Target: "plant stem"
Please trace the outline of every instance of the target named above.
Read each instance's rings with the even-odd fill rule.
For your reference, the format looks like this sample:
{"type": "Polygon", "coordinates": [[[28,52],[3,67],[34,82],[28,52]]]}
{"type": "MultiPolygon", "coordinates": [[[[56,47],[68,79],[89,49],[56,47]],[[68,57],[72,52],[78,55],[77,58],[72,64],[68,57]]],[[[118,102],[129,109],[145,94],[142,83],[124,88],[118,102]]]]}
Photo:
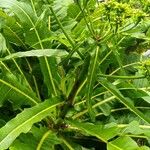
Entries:
{"type": "Polygon", "coordinates": [[[87,56],[85,58],[84,62],[80,71],[80,73],[77,77],[76,75],[76,79],[72,89],[70,93],[69,94],[68,98],[66,99],[65,103],[62,107],[62,111],[63,110],[60,115],[62,119],[64,119],[67,113],[71,106],[72,107],[73,107],[74,101],[75,98],[81,86],[82,88],[83,84],[87,77],[88,70],[90,63],[90,59],[91,57],[88,53],[87,56]]]}
{"type": "MultiPolygon", "coordinates": [[[[140,65],[142,63],[138,62],[134,62],[136,63],[133,63],[122,66],[124,68],[135,65],[140,65]]],[[[110,75],[112,75],[121,69],[120,67],[118,68],[111,73],[110,75]]]]}
{"type": "MultiPolygon", "coordinates": [[[[127,107],[122,107],[124,108],[119,108],[113,109],[112,108],[111,113],[120,111],[129,110],[127,107]]],[[[150,109],[150,107],[142,107],[138,106],[140,107],[136,107],[137,109],[148,110],[150,109]]],[[[101,112],[95,115],[97,116],[95,117],[100,116],[105,114],[101,112]]]]}
{"type": "MultiPolygon", "coordinates": [[[[54,17],[60,28],[66,37],[68,41],[73,48],[75,48],[75,42],[73,40],[67,33],[63,27],[61,23],[56,15],[56,14],[53,9],[52,7],[49,7],[54,17]]],[[[76,51],[81,58],[83,59],[85,57],[81,54],[83,53],[80,53],[77,49],[76,51]]]]}
{"type": "Polygon", "coordinates": [[[123,79],[139,79],[147,77],[145,75],[137,76],[122,76],[108,75],[100,74],[97,76],[102,77],[110,78],[123,79]]]}
{"type": "Polygon", "coordinates": [[[63,143],[67,146],[69,150],[74,150],[74,149],[70,144],[65,138],[61,136],[60,138],[62,139],[63,143]]]}
{"type": "Polygon", "coordinates": [[[33,0],[31,0],[31,4],[34,12],[36,16],[37,16],[37,15],[34,4],[33,0]]]}
{"type": "Polygon", "coordinates": [[[47,131],[42,137],[37,146],[36,150],[41,150],[42,145],[44,142],[47,137],[48,139],[48,136],[52,133],[49,131],[47,131]]]}
{"type": "Polygon", "coordinates": [[[83,14],[83,18],[90,32],[94,39],[96,39],[95,36],[93,28],[89,25],[84,11],[81,7],[79,3],[78,2],[78,6],[82,13],[83,14]]]}

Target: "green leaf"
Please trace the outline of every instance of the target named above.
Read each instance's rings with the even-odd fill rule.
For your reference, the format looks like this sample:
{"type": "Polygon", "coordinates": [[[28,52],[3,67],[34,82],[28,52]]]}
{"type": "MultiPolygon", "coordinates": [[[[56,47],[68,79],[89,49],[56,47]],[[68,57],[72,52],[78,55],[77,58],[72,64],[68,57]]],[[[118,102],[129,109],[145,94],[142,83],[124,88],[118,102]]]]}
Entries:
{"type": "Polygon", "coordinates": [[[6,52],[6,47],[7,49],[6,45],[6,43],[5,39],[1,33],[0,34],[0,54],[2,54],[6,52]]]}
{"type": "Polygon", "coordinates": [[[31,131],[36,139],[37,141],[36,150],[42,150],[40,149],[45,150],[52,148],[50,149],[54,149],[54,145],[56,144],[60,144],[61,142],[61,140],[57,137],[55,132],[50,131],[49,129],[44,127],[39,127],[41,128],[34,127],[31,131]]]}
{"type": "Polygon", "coordinates": [[[56,87],[54,82],[55,76],[52,75],[56,72],[52,72],[53,68],[55,69],[56,65],[56,64],[52,66],[51,63],[52,63],[51,58],[49,59],[46,57],[42,57],[40,58],[39,58],[41,70],[43,74],[44,78],[44,82],[46,85],[48,89],[48,96],[57,96],[57,92],[56,87]]]}
{"type": "Polygon", "coordinates": [[[72,150],[83,150],[79,144],[78,146],[78,144],[73,142],[72,139],[65,137],[61,137],[61,139],[64,144],[62,145],[63,147],[63,149],[72,150]]]}
{"type": "Polygon", "coordinates": [[[16,1],[17,0],[12,0],[6,1],[8,0],[4,1],[6,0],[1,0],[0,3],[0,7],[4,8],[8,8],[12,7],[12,6],[16,1]]]}
{"type": "Polygon", "coordinates": [[[92,104],[91,99],[93,91],[93,87],[96,80],[96,76],[98,65],[98,59],[99,47],[97,47],[95,51],[95,53],[93,57],[92,58],[88,73],[87,82],[87,102],[86,100],[87,104],[88,111],[90,115],[90,116],[93,121],[95,120],[95,115],[92,108],[92,104]]]}
{"type": "Polygon", "coordinates": [[[146,101],[148,103],[150,103],[150,96],[145,96],[141,98],[146,101]]]}
{"type": "Polygon", "coordinates": [[[146,146],[142,146],[136,149],[137,150],[150,150],[150,148],[146,146]]]}
{"type": "Polygon", "coordinates": [[[36,149],[36,145],[39,143],[35,140],[37,139],[30,133],[25,133],[27,134],[21,134],[12,144],[9,148],[11,150],[31,150],[36,149]]]}
{"type": "MultiPolygon", "coordinates": [[[[42,42],[42,40],[47,39],[50,35],[50,31],[48,30],[46,22],[44,21],[37,24],[36,23],[38,19],[37,15],[35,13],[32,8],[28,3],[20,2],[15,2],[11,9],[14,13],[19,19],[20,23],[24,28],[25,34],[25,41],[31,48],[34,44],[34,48],[39,49],[43,49],[48,48],[51,46],[49,41],[45,42],[42,42]]],[[[40,66],[44,77],[44,81],[48,89],[49,96],[55,95],[56,96],[57,94],[55,84],[54,82],[55,76],[52,75],[55,73],[52,73],[53,67],[55,67],[56,66],[51,66],[49,62],[50,62],[50,58],[48,61],[47,57],[44,56],[44,58],[39,58],[40,66]]],[[[9,0],[5,0],[7,1],[8,4],[9,2],[9,0]]]]}
{"type": "Polygon", "coordinates": [[[111,93],[115,96],[116,96],[117,99],[122,103],[130,110],[138,116],[143,120],[148,123],[150,123],[150,119],[145,116],[143,116],[145,115],[141,112],[135,107],[134,106],[132,103],[132,102],[129,98],[125,98],[121,93],[115,86],[105,79],[100,77],[99,79],[99,83],[111,93]]]}
{"type": "Polygon", "coordinates": [[[135,135],[140,134],[144,133],[142,132],[144,131],[140,128],[139,124],[140,123],[136,121],[132,121],[132,122],[128,124],[128,125],[125,129],[124,131],[123,129],[123,133],[130,133],[135,135]]]}
{"type": "Polygon", "coordinates": [[[70,12],[68,15],[68,9],[71,4],[73,4],[73,0],[55,0],[51,6],[55,13],[55,17],[52,16],[51,21],[53,22],[53,26],[51,26],[52,30],[53,31],[57,32],[59,36],[57,37],[59,37],[59,41],[65,44],[66,43],[69,47],[71,43],[70,42],[67,38],[67,41],[64,37],[67,35],[63,36],[61,31],[62,29],[58,23],[55,19],[56,19],[57,16],[57,18],[61,23],[63,27],[63,28],[65,31],[69,36],[70,37],[72,37],[72,35],[71,31],[73,27],[74,27],[76,23],[75,19],[73,19],[69,16],[70,12]]]}
{"type": "Polygon", "coordinates": [[[24,82],[20,82],[16,76],[9,72],[3,69],[1,74],[0,75],[0,104],[1,106],[4,102],[4,101],[8,99],[13,102],[13,106],[17,108],[19,106],[23,104],[25,105],[28,104],[32,106],[36,104],[41,101],[36,97],[36,96],[34,92],[30,91],[27,86],[25,86],[24,82]]]}
{"type": "Polygon", "coordinates": [[[109,104],[105,103],[99,106],[99,107],[104,114],[105,116],[109,116],[111,112],[111,106],[110,108],[109,104]]]}
{"type": "Polygon", "coordinates": [[[146,39],[146,37],[145,33],[137,32],[133,33],[129,33],[130,36],[135,38],[142,39],[146,39]]]}
{"type": "Polygon", "coordinates": [[[25,34],[26,34],[25,38],[25,42],[32,47],[34,44],[34,48],[38,49],[42,49],[50,47],[50,42],[43,42],[41,41],[50,36],[50,32],[47,27],[46,24],[47,23],[43,21],[37,24],[36,24],[38,19],[37,15],[34,12],[32,8],[28,3],[22,2],[15,2],[13,6],[12,5],[11,10],[19,19],[20,23],[24,29],[25,34]]]}
{"type": "Polygon", "coordinates": [[[78,16],[80,12],[80,10],[77,4],[73,3],[71,4],[70,4],[68,8],[67,13],[70,18],[76,19],[77,15],[78,16]]]}
{"type": "Polygon", "coordinates": [[[129,137],[125,136],[126,137],[120,137],[115,140],[113,140],[113,141],[108,143],[107,148],[109,150],[136,150],[138,147],[137,143],[129,137]]]}
{"type": "Polygon", "coordinates": [[[45,127],[41,127],[43,126],[39,127],[33,126],[29,133],[24,134],[22,133],[13,143],[10,147],[9,149],[12,150],[34,150],[32,149],[41,150],[45,150],[49,149],[53,150],[55,144],[60,144],[61,142],[59,138],[58,140],[58,138],[55,133],[54,133],[47,128],[45,127]]]}
{"type": "Polygon", "coordinates": [[[68,121],[69,125],[72,125],[70,126],[75,127],[75,129],[81,130],[83,133],[83,131],[88,134],[96,137],[106,143],[107,143],[108,140],[114,137],[118,134],[119,130],[117,127],[117,126],[106,127],[102,125],[95,125],[91,123],[82,123],[74,121],[68,121]]]}
{"type": "Polygon", "coordinates": [[[84,60],[80,73],[78,76],[78,81],[80,84],[84,82],[84,81],[87,77],[88,72],[91,58],[90,54],[87,54],[84,60]]]}
{"type": "Polygon", "coordinates": [[[3,35],[4,35],[6,40],[10,43],[14,43],[13,44],[21,46],[22,45],[26,50],[27,48],[25,44],[25,40],[24,38],[22,26],[18,24],[17,23],[16,19],[13,17],[8,15],[7,13],[3,12],[0,11],[0,16],[4,21],[4,23],[2,27],[3,31],[3,35]]]}
{"type": "Polygon", "coordinates": [[[42,57],[44,56],[51,57],[49,56],[60,57],[68,54],[67,53],[67,52],[63,50],[53,49],[42,49],[38,50],[34,50],[23,52],[19,52],[8,55],[5,57],[4,58],[0,58],[0,62],[1,61],[9,60],[14,58],[29,57],[36,57],[34,56],[38,57],[42,57]]]}
{"type": "Polygon", "coordinates": [[[54,149],[54,145],[56,144],[60,144],[60,139],[56,138],[58,137],[50,131],[46,131],[48,132],[44,133],[40,141],[39,142],[39,143],[36,149],[38,150],[42,150],[40,149],[45,150],[50,149],[54,149]]]}
{"type": "Polygon", "coordinates": [[[27,133],[31,128],[33,124],[40,121],[46,117],[46,116],[50,115],[52,109],[61,104],[63,103],[61,102],[60,102],[58,98],[52,98],[54,99],[49,99],[44,102],[41,103],[31,108],[26,109],[15,117],[15,118],[9,121],[5,126],[0,129],[0,148],[1,150],[6,149],[10,146],[13,141],[22,133],[27,133]]]}
{"type": "Polygon", "coordinates": [[[64,18],[67,14],[67,10],[69,5],[73,3],[73,0],[56,0],[52,3],[54,4],[52,5],[54,10],[57,12],[57,16],[61,17],[59,18],[64,18]]]}

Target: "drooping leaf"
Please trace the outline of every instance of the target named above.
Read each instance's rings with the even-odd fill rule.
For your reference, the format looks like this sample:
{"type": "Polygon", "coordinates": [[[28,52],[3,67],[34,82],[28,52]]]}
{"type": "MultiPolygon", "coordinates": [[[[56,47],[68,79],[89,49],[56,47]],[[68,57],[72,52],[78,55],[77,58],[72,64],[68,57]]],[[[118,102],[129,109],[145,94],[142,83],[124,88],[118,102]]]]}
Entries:
{"type": "Polygon", "coordinates": [[[99,83],[104,87],[111,93],[116,96],[117,99],[127,107],[127,108],[138,116],[143,120],[148,123],[150,123],[149,117],[148,119],[141,111],[140,111],[133,105],[131,100],[128,98],[128,99],[124,97],[116,87],[107,80],[103,78],[99,78],[99,83]]]}
{"type": "Polygon", "coordinates": [[[53,49],[42,49],[40,50],[34,50],[23,52],[12,53],[12,54],[5,56],[7,57],[1,58],[0,57],[0,61],[1,61],[9,60],[14,58],[29,57],[41,57],[45,56],[49,57],[52,56],[57,57],[61,57],[68,54],[67,53],[67,52],[63,50],[53,49]]]}
{"type": "Polygon", "coordinates": [[[9,72],[4,69],[3,69],[1,74],[0,75],[0,104],[1,106],[4,102],[4,101],[9,99],[9,100],[13,102],[13,106],[17,108],[18,106],[23,105],[32,105],[32,106],[36,104],[41,101],[36,97],[36,96],[34,92],[30,91],[26,85],[22,85],[25,83],[23,82],[21,83],[17,78],[16,76],[9,72]]]}
{"type": "Polygon", "coordinates": [[[57,98],[52,98],[54,99],[49,99],[44,102],[37,105],[31,108],[26,109],[15,117],[15,118],[9,121],[5,126],[0,129],[0,149],[2,150],[7,149],[16,138],[22,133],[27,133],[31,128],[33,124],[39,121],[40,121],[47,116],[50,115],[52,109],[61,104],[63,103],[57,98]]]}
{"type": "MultiPolygon", "coordinates": [[[[24,28],[25,33],[23,34],[27,35],[25,37],[25,43],[32,47],[32,46],[37,49],[43,49],[51,47],[50,42],[46,41],[47,42],[42,42],[42,40],[46,39],[51,35],[49,30],[48,30],[46,22],[44,22],[44,21],[37,24],[36,23],[38,19],[38,18],[33,9],[28,3],[22,2],[15,2],[11,8],[12,12],[19,18],[20,23],[24,28]]],[[[55,95],[55,96],[57,95],[56,90],[56,86],[54,82],[55,76],[52,76],[57,73],[53,72],[52,74],[53,67],[55,67],[56,66],[52,66],[50,62],[51,62],[45,55],[44,58],[39,58],[40,65],[42,73],[44,77],[44,82],[48,89],[48,95],[50,96],[55,95]]],[[[5,0],[7,1],[8,4],[9,2],[9,0],[5,0]]]]}

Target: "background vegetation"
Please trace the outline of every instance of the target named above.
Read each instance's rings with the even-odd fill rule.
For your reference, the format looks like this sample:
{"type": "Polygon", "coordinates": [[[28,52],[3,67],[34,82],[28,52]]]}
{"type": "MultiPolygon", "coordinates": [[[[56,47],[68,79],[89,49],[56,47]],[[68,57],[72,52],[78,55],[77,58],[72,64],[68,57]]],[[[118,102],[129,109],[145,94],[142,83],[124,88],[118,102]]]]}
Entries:
{"type": "Polygon", "coordinates": [[[8,149],[11,150],[95,150],[149,150],[150,144],[150,65],[149,53],[150,29],[150,0],[108,0],[107,2],[92,0],[5,0],[0,0],[0,128],[0,150],[8,149]]]}

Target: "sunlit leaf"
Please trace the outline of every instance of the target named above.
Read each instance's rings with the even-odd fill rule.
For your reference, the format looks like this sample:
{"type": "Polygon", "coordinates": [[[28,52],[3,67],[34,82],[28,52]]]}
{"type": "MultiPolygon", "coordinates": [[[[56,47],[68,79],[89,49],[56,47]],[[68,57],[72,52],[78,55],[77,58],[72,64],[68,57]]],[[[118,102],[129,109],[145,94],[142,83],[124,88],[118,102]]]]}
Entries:
{"type": "Polygon", "coordinates": [[[126,150],[124,149],[129,150],[133,150],[138,148],[138,146],[136,142],[129,137],[119,137],[121,138],[117,138],[117,139],[113,141],[108,143],[107,149],[110,150],[126,150]],[[113,146],[114,145],[116,146],[113,146]]]}
{"type": "Polygon", "coordinates": [[[142,99],[149,103],[150,103],[150,96],[146,96],[142,97],[142,99]]]}
{"type": "Polygon", "coordinates": [[[39,121],[40,121],[47,116],[49,116],[51,112],[52,109],[61,104],[61,103],[58,98],[54,98],[52,99],[50,101],[50,99],[31,108],[25,109],[22,113],[18,114],[15,118],[8,122],[5,126],[0,129],[0,148],[1,150],[6,149],[10,146],[13,141],[22,133],[27,133],[31,128],[33,124],[39,121]]]}
{"type": "Polygon", "coordinates": [[[41,57],[45,56],[50,57],[50,56],[61,57],[66,55],[67,53],[67,52],[63,50],[49,49],[45,49],[41,50],[34,50],[23,52],[19,52],[8,55],[6,57],[2,58],[0,58],[0,61],[3,61],[15,58],[28,57],[41,57]]]}
{"type": "Polygon", "coordinates": [[[6,44],[6,43],[5,39],[1,33],[0,35],[0,54],[2,54],[6,52],[6,47],[7,49],[6,44]]]}

